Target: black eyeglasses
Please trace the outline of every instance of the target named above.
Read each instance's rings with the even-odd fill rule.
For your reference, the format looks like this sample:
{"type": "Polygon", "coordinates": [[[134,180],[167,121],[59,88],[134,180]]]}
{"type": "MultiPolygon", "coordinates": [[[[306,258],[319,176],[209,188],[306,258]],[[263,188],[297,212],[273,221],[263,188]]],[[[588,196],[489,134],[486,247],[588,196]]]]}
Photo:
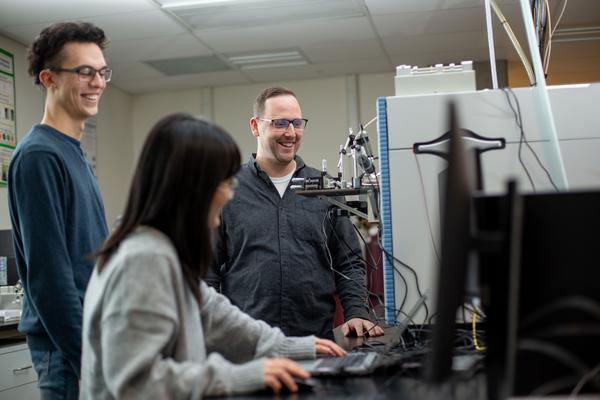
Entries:
{"type": "Polygon", "coordinates": [[[308,119],[295,119],[291,120],[285,119],[271,119],[261,118],[257,117],[258,120],[270,121],[270,125],[277,129],[287,129],[291,123],[295,130],[303,130],[306,126],[308,119]]]}
{"type": "Polygon", "coordinates": [[[98,73],[105,82],[110,82],[112,75],[112,69],[108,67],[104,67],[99,70],[87,65],[77,67],[73,68],[61,68],[55,67],[47,68],[51,71],[56,72],[67,72],[76,73],[78,76],[80,81],[85,82],[89,82],[93,80],[98,73]]]}

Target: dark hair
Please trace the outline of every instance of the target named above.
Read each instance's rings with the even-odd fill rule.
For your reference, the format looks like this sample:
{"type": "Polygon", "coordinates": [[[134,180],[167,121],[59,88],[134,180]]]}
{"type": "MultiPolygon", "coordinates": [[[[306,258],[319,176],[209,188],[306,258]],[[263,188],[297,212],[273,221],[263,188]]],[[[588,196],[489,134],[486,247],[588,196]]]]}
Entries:
{"type": "Polygon", "coordinates": [[[212,256],[211,235],[208,218],[211,202],[218,187],[225,180],[234,176],[239,169],[241,158],[239,148],[229,134],[214,124],[183,113],[176,113],[163,118],[152,129],[145,143],[137,165],[125,210],[119,225],[96,254],[98,258],[98,271],[102,269],[123,240],[140,225],[150,226],[163,232],[171,241],[176,249],[185,279],[200,304],[199,282],[206,274],[212,256]]]}
{"type": "Polygon", "coordinates": [[[65,44],[73,42],[86,43],[96,43],[102,51],[109,42],[102,29],[90,23],[80,22],[65,22],[63,23],[57,23],[43,29],[37,38],[32,42],[27,51],[27,57],[29,64],[28,71],[29,75],[33,77],[36,85],[40,85],[39,74],[42,70],[51,67],[58,67],[61,61],[62,54],[61,52],[65,44]]]}
{"type": "Polygon", "coordinates": [[[253,109],[254,117],[262,117],[264,113],[265,105],[267,99],[284,95],[290,95],[296,98],[295,94],[292,90],[282,87],[270,87],[263,90],[257,97],[255,101],[253,109]]]}

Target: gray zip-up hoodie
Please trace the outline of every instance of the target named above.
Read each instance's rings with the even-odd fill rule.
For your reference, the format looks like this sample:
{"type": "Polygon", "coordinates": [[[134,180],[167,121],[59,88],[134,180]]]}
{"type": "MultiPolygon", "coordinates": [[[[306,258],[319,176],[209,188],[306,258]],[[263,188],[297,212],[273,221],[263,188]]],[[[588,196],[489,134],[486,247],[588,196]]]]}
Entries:
{"type": "Polygon", "coordinates": [[[315,358],[315,336],[296,338],[285,337],[279,329],[269,327],[266,323],[252,319],[230,303],[227,299],[202,282],[201,287],[202,304],[200,308],[184,279],[174,247],[164,234],[151,228],[141,227],[123,242],[100,273],[95,269],[88,287],[84,305],[83,348],[80,399],[115,399],[126,398],[157,399],[200,398],[204,396],[247,392],[263,388],[263,357],[315,358]]]}

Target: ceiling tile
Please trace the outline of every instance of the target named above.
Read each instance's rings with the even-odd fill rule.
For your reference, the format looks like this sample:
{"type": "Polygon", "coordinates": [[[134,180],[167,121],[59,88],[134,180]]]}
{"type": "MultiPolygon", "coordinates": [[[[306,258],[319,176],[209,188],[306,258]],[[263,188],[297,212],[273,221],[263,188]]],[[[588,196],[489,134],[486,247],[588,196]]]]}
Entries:
{"type": "Polygon", "coordinates": [[[351,61],[357,58],[381,58],[385,57],[383,49],[378,40],[374,39],[364,39],[362,40],[335,40],[324,42],[318,42],[307,44],[302,47],[304,53],[313,63],[326,63],[338,61],[351,61]]]}
{"type": "Polygon", "coordinates": [[[153,11],[131,12],[108,16],[91,17],[83,18],[82,20],[91,22],[104,29],[111,40],[126,40],[142,38],[153,38],[168,35],[180,34],[186,32],[185,28],[179,24],[169,16],[160,10],[153,11]]]}
{"type": "Polygon", "coordinates": [[[109,63],[114,72],[110,84],[121,88],[121,86],[130,80],[162,78],[163,74],[145,64],[133,62],[134,63],[115,63],[117,64],[109,63]]]}
{"type": "Polygon", "coordinates": [[[42,22],[47,25],[53,22],[57,21],[81,19],[85,17],[107,15],[113,15],[135,11],[155,10],[158,8],[147,0],[62,0],[58,1],[54,0],[49,1],[31,0],[2,0],[2,10],[10,10],[10,12],[0,12],[0,27],[5,28],[22,25],[29,25],[42,22]]]}
{"type": "Polygon", "coordinates": [[[158,59],[173,58],[208,55],[212,53],[209,49],[204,46],[188,32],[184,34],[163,36],[151,39],[112,40],[106,51],[107,57],[111,60],[118,60],[118,62],[143,61],[158,59]]]}
{"type": "MultiPolygon", "coordinates": [[[[483,8],[483,0],[364,0],[369,10],[372,15],[384,15],[392,13],[405,12],[415,12],[439,10],[443,10],[456,8],[461,9],[473,7],[474,8],[483,8]]],[[[496,0],[496,3],[501,6],[505,4],[518,4],[518,0],[496,0]]]]}
{"type": "Polygon", "coordinates": [[[276,25],[281,21],[285,22],[292,19],[296,22],[307,20],[324,20],[362,16],[367,14],[362,0],[248,0],[225,3],[208,2],[204,4],[175,7],[168,9],[192,29],[200,29],[205,30],[214,29],[218,30],[236,27],[267,26],[276,25]]]}
{"type": "Polygon", "coordinates": [[[244,75],[237,71],[228,71],[224,72],[220,72],[180,76],[149,79],[132,79],[125,82],[119,82],[118,88],[130,93],[143,93],[172,90],[180,90],[213,86],[219,86],[226,85],[251,83],[244,75]]]}
{"type": "Polygon", "coordinates": [[[10,38],[24,45],[28,45],[41,31],[43,29],[52,23],[35,23],[37,24],[25,25],[19,26],[6,28],[4,27],[0,27],[0,32],[10,38]]]}
{"type": "Polygon", "coordinates": [[[301,66],[295,67],[246,71],[246,74],[255,81],[262,82],[315,78],[328,77],[350,74],[355,74],[367,72],[380,72],[393,71],[386,58],[373,58],[371,59],[361,59],[355,60],[351,63],[343,62],[301,66]]]}
{"type": "MultiPolygon", "coordinates": [[[[593,26],[600,26],[600,1],[596,0],[578,0],[576,1],[570,1],[567,5],[560,24],[562,25],[593,26]]],[[[553,9],[556,16],[562,7],[562,1],[551,9],[553,9]]]]}
{"type": "Polygon", "coordinates": [[[415,12],[374,16],[373,19],[378,34],[383,37],[396,35],[409,36],[417,36],[441,33],[473,31],[486,30],[484,11],[473,8],[460,10],[454,9],[448,10],[424,12],[415,12]]]}
{"type": "MultiPolygon", "coordinates": [[[[81,21],[93,23],[103,29],[110,41],[154,38],[185,33],[187,31],[168,16],[161,11],[144,11],[142,12],[130,12],[116,15],[97,17],[87,17],[78,19],[81,21]]],[[[0,30],[5,33],[10,37],[24,44],[28,44],[46,27],[54,22],[44,22],[27,25],[22,25],[6,28],[2,27],[0,30]]],[[[61,21],[68,21],[67,18],[61,21]]]]}
{"type": "Polygon", "coordinates": [[[484,31],[465,32],[441,34],[429,35],[422,35],[416,41],[414,37],[384,37],[382,40],[387,51],[391,56],[396,55],[422,53],[444,52],[450,49],[458,51],[474,48],[483,48],[487,46],[487,38],[484,31]]]}
{"type": "Polygon", "coordinates": [[[270,26],[263,26],[215,31],[194,31],[202,40],[217,51],[223,53],[246,52],[254,50],[258,51],[275,48],[301,47],[309,45],[327,43],[338,41],[347,41],[372,39],[376,37],[370,25],[367,17],[360,17],[356,18],[348,18],[336,20],[299,22],[287,21],[283,24],[270,26]]]}

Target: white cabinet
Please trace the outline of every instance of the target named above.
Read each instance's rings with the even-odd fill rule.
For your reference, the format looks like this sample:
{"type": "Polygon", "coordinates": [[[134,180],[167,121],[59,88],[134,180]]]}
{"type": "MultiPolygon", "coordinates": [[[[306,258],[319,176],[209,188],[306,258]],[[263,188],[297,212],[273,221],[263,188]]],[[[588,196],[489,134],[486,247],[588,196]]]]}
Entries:
{"type": "Polygon", "coordinates": [[[25,342],[0,347],[0,400],[38,400],[40,397],[37,387],[37,376],[32,364],[29,351],[25,342]]]}

